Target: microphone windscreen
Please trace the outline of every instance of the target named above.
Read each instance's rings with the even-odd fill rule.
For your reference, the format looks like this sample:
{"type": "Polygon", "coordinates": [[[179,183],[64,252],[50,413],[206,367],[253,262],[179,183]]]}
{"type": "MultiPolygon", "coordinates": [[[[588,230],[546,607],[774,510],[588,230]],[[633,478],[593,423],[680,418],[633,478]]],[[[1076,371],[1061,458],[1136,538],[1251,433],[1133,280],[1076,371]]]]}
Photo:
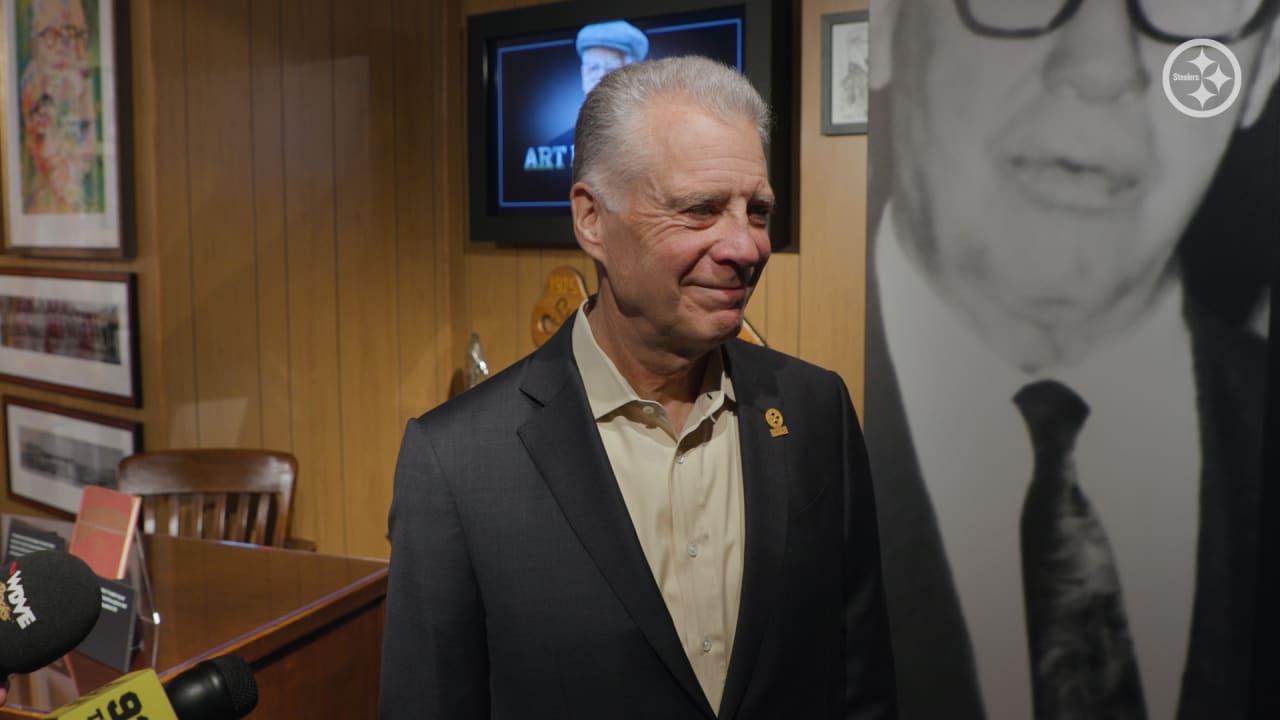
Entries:
{"type": "Polygon", "coordinates": [[[243,659],[235,655],[224,655],[203,662],[171,679],[164,687],[170,703],[178,720],[237,720],[248,714],[256,707],[258,700],[258,688],[250,667],[243,659]]]}
{"type": "Polygon", "coordinates": [[[49,550],[29,553],[0,567],[0,653],[0,677],[13,673],[30,673],[47,665],[75,648],[93,629],[101,609],[101,591],[98,578],[82,560],[65,552],[49,550]]]}

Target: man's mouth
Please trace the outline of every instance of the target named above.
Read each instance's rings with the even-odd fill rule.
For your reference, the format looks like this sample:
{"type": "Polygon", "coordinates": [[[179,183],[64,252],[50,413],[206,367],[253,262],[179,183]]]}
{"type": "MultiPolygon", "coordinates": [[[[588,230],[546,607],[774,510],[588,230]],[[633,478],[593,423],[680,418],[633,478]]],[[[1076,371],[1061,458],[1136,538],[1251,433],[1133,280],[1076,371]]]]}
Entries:
{"type": "Polygon", "coordinates": [[[1017,181],[1017,186],[1037,203],[1051,208],[1095,212],[1103,212],[1130,206],[1140,194],[1141,176],[1117,165],[1074,160],[1063,156],[1036,157],[1025,155],[1013,155],[1006,160],[1006,166],[1017,181]]]}
{"type": "Polygon", "coordinates": [[[739,305],[745,300],[746,292],[746,288],[740,285],[723,285],[703,284],[698,286],[705,292],[723,303],[730,305],[739,305]]]}

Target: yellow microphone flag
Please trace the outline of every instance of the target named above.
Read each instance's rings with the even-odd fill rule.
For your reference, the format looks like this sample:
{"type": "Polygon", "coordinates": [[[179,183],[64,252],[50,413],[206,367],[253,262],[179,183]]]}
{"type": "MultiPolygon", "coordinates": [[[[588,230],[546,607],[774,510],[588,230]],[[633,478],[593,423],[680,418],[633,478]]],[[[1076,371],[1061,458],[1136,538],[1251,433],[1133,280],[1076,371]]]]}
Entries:
{"type": "Polygon", "coordinates": [[[42,720],[178,720],[154,671],[147,669],[128,674],[44,716],[42,720]]]}

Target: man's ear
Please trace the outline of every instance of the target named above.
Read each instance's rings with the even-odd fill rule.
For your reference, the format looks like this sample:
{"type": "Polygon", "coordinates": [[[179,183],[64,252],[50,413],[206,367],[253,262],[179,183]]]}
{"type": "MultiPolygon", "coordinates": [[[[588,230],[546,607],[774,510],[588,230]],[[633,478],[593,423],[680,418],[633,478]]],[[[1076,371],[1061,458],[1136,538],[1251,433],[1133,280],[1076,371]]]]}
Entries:
{"type": "Polygon", "coordinates": [[[605,210],[602,200],[594,190],[584,182],[577,182],[570,188],[571,216],[573,228],[579,247],[599,265],[605,264],[605,248],[602,232],[602,214],[605,210]]]}
{"type": "Polygon", "coordinates": [[[1280,20],[1272,20],[1262,40],[1260,55],[1254,69],[1254,78],[1244,89],[1244,106],[1238,121],[1240,129],[1247,129],[1256,123],[1264,110],[1280,76],[1280,20]]]}
{"type": "Polygon", "coordinates": [[[869,87],[874,90],[884,89],[892,79],[892,47],[895,31],[903,0],[871,0],[869,14],[870,25],[869,44],[869,87]]]}

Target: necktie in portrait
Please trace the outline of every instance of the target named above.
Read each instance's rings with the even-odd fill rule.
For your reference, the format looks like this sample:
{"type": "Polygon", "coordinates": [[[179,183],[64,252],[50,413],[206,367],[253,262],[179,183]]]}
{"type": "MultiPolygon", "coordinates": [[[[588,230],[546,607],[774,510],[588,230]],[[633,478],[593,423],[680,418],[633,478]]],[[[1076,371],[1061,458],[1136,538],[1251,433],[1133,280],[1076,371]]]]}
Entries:
{"type": "Polygon", "coordinates": [[[1077,437],[1089,413],[1088,405],[1068,387],[1055,381],[1037,381],[1022,388],[1013,399],[1025,419],[1034,451],[1034,468],[1021,519],[1023,582],[1036,718],[1040,720],[1079,718],[1141,719],[1146,717],[1140,678],[1126,615],[1115,558],[1100,519],[1077,482],[1073,452],[1077,437]]]}

